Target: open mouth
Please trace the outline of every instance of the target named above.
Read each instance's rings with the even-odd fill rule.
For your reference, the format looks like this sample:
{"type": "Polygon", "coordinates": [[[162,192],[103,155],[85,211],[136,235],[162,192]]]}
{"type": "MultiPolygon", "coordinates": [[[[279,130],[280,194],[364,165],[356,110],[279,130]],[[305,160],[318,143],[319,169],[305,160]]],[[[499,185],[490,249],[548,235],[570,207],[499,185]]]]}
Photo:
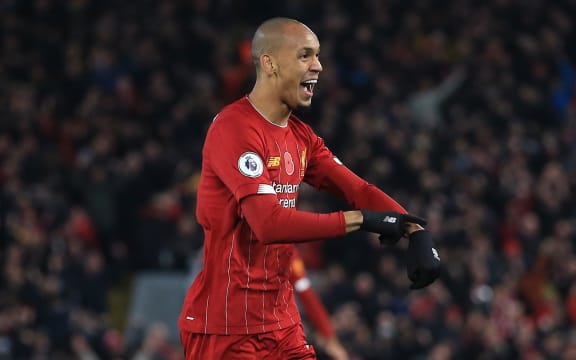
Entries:
{"type": "Polygon", "coordinates": [[[306,95],[311,96],[313,95],[313,91],[315,86],[317,82],[317,79],[311,79],[309,80],[304,81],[300,84],[304,89],[304,93],[305,91],[306,95]]]}

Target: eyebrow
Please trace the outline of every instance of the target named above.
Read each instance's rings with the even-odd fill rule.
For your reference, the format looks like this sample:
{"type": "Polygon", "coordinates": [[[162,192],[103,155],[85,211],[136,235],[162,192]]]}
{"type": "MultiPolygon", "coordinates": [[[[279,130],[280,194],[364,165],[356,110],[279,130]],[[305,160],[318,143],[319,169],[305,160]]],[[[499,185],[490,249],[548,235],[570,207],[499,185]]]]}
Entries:
{"type": "MultiPolygon", "coordinates": [[[[309,47],[303,47],[298,50],[300,51],[311,52],[315,52],[316,50],[315,48],[309,47]]],[[[320,52],[320,47],[319,48],[318,46],[317,51],[320,52]]]]}

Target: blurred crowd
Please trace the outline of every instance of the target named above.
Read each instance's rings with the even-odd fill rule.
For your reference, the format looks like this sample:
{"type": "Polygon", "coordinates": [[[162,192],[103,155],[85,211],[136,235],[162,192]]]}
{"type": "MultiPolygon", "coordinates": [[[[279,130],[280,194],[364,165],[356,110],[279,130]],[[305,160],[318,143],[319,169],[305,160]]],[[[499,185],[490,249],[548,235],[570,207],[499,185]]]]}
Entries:
{"type": "MultiPolygon", "coordinates": [[[[310,26],[320,37],[323,68],[312,108],[297,115],[312,125],[346,165],[396,198],[411,212],[427,218],[445,266],[440,280],[425,290],[409,292],[403,260],[404,242],[393,248],[382,248],[375,237],[361,234],[299,246],[317,288],[331,313],[339,336],[352,359],[576,359],[576,201],[576,0],[509,0],[464,1],[342,0],[241,1],[175,0],[153,1],[69,0],[5,0],[0,6],[0,359],[181,359],[180,345],[167,341],[165,324],[152,325],[137,339],[126,339],[114,318],[109,294],[125,278],[141,270],[188,271],[188,261],[202,246],[202,232],[193,218],[203,134],[220,107],[248,92],[254,77],[248,44],[257,24],[271,16],[295,17],[310,26]]],[[[333,199],[303,187],[300,208],[327,212],[343,206],[333,199]]]]}

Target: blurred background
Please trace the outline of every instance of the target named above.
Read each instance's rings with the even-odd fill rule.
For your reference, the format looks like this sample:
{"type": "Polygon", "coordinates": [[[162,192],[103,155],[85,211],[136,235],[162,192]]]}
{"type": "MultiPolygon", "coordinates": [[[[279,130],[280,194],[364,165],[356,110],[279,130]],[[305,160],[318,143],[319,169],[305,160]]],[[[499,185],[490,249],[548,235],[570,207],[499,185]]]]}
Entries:
{"type": "MultiPolygon", "coordinates": [[[[444,0],[368,0],[214,1],[204,0],[122,1],[100,0],[2,0],[0,8],[0,359],[182,359],[175,321],[185,292],[197,269],[203,234],[195,220],[195,191],[200,168],[202,142],[208,125],[221,106],[247,93],[253,80],[249,43],[255,28],[266,18],[281,15],[302,20],[320,36],[323,68],[311,110],[297,114],[314,127],[347,166],[390,194],[413,213],[427,217],[445,266],[440,279],[426,290],[409,292],[403,259],[404,243],[395,248],[381,248],[376,238],[361,234],[298,246],[316,287],[331,314],[338,334],[353,359],[576,359],[576,96],[576,0],[444,0]]],[[[330,198],[303,187],[299,208],[326,212],[344,206],[330,198]]]]}

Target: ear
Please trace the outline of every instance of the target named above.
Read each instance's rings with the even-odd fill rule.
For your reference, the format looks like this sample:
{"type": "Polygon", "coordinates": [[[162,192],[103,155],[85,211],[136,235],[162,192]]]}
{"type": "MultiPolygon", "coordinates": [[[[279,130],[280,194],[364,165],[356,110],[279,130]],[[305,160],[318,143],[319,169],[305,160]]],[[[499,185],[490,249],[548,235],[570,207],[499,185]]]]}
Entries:
{"type": "Polygon", "coordinates": [[[272,75],[277,72],[276,71],[277,67],[276,69],[275,61],[271,56],[267,54],[263,54],[260,58],[260,65],[264,72],[268,75],[272,75]]]}

